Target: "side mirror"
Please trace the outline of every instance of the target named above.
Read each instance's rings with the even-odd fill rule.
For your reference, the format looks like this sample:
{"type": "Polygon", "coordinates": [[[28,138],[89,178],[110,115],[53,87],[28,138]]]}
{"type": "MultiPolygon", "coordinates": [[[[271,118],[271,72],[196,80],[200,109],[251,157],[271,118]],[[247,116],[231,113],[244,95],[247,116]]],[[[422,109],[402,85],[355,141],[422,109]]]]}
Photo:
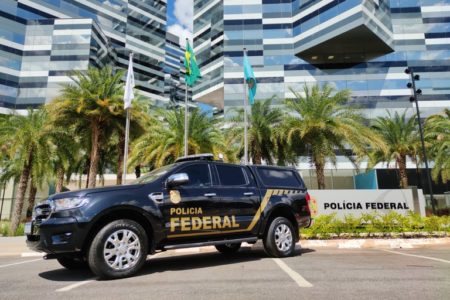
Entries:
{"type": "Polygon", "coordinates": [[[166,185],[168,189],[172,188],[185,184],[189,183],[189,178],[187,174],[185,173],[177,173],[168,177],[167,181],[166,179],[166,185]]]}

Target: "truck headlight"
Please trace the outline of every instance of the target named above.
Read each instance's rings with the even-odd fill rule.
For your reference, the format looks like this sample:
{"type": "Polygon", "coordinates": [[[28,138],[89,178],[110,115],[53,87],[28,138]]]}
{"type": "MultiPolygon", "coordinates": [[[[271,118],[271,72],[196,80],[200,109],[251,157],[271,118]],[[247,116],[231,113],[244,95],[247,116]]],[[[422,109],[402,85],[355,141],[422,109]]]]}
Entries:
{"type": "Polygon", "coordinates": [[[60,211],[70,209],[78,208],[88,203],[88,198],[82,197],[75,197],[71,198],[67,198],[53,199],[51,200],[51,204],[53,211],[60,211]]]}

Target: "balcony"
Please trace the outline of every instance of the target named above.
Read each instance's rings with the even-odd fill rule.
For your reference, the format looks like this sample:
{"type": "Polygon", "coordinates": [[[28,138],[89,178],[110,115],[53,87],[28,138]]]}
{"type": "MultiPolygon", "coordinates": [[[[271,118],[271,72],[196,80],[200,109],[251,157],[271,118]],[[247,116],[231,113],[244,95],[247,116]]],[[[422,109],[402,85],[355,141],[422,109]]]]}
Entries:
{"type": "Polygon", "coordinates": [[[298,33],[294,38],[295,53],[300,58],[318,67],[328,68],[332,64],[347,64],[351,65],[366,61],[393,52],[393,35],[388,0],[341,0],[339,1],[318,1],[304,10],[300,10],[298,19],[294,24],[294,32],[298,33]]]}

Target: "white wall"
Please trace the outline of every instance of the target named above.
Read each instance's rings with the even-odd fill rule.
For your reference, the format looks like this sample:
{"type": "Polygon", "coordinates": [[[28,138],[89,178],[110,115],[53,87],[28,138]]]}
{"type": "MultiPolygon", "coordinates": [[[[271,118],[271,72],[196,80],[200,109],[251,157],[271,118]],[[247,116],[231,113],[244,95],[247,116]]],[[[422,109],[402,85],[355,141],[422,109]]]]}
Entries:
{"type": "Polygon", "coordinates": [[[354,216],[360,216],[364,213],[371,213],[376,211],[381,214],[386,214],[391,211],[395,211],[401,214],[406,214],[410,211],[416,212],[425,217],[425,199],[422,190],[418,190],[418,199],[414,199],[413,191],[409,189],[398,189],[394,190],[307,190],[317,205],[317,215],[336,213],[338,217],[342,218],[346,215],[351,214],[354,216]]]}

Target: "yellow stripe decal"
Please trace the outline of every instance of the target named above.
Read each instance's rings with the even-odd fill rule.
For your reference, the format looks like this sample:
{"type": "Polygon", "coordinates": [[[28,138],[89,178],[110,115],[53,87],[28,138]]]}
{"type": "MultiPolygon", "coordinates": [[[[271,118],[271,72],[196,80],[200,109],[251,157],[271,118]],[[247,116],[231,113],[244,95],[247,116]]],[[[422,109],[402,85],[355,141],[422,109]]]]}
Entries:
{"type": "Polygon", "coordinates": [[[251,231],[257,223],[259,220],[261,215],[268,203],[272,195],[276,195],[276,193],[280,190],[274,190],[268,189],[262,201],[260,206],[255,215],[252,221],[246,229],[229,230],[225,231],[221,231],[201,232],[197,233],[179,234],[174,234],[166,236],[169,238],[185,237],[194,236],[209,235],[224,234],[242,232],[251,231]]]}
{"type": "Polygon", "coordinates": [[[251,231],[258,221],[259,221],[261,214],[264,210],[273,193],[276,191],[269,189],[268,188],[259,208],[252,221],[246,230],[249,231],[251,231]]]}

